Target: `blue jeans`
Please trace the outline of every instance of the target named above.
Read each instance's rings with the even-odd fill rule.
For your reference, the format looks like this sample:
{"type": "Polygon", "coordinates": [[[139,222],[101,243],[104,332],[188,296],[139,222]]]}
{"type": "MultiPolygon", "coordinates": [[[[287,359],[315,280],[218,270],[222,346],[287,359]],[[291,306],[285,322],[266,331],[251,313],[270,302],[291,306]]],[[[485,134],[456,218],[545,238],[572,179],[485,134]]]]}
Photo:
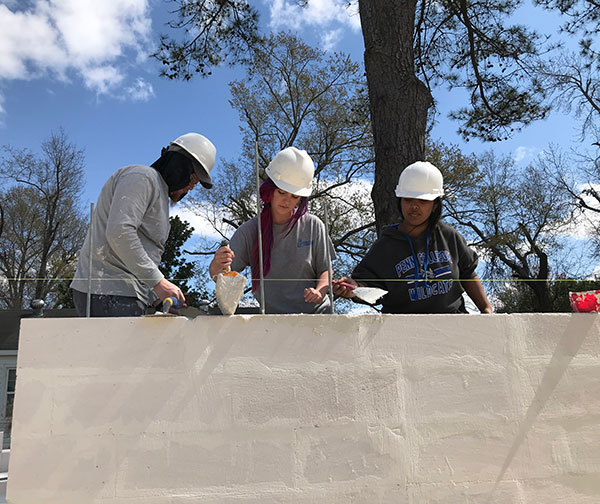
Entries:
{"type": "MultiPolygon", "coordinates": [[[[90,315],[93,317],[128,317],[141,316],[146,313],[147,305],[135,297],[111,295],[102,295],[92,294],[90,302],[90,315]]],[[[73,289],[73,299],[78,316],[82,317],[86,317],[87,294],[73,289]]]]}

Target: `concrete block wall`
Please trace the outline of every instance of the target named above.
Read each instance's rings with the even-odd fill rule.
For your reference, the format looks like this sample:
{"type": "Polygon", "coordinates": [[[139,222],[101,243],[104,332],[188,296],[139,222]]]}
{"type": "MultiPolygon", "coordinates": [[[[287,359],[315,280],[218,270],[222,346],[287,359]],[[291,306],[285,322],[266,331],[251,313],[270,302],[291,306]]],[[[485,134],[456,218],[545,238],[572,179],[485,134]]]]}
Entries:
{"type": "Polygon", "coordinates": [[[11,504],[192,504],[480,504],[600,503],[600,322],[597,314],[480,315],[251,316],[180,318],[158,317],[115,319],[31,319],[22,321],[7,499],[11,504]]]}

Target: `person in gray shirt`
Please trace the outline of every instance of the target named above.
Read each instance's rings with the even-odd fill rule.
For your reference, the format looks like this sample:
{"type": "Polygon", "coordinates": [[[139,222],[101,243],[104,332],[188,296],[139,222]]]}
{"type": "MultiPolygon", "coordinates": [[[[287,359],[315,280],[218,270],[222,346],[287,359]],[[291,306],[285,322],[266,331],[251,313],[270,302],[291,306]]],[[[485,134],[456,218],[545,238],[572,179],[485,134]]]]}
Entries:
{"type": "Polygon", "coordinates": [[[170,230],[169,215],[169,199],[173,204],[182,199],[198,182],[208,189],[212,187],[210,172],[215,164],[216,148],[206,137],[196,133],[188,133],[178,138],[162,149],[161,156],[151,166],[133,165],[121,168],[110,177],[101,190],[92,219],[92,223],[80,252],[75,277],[71,284],[76,312],[81,316],[86,315],[87,293],[91,293],[91,316],[142,316],[153,302],[171,297],[176,298],[185,304],[185,297],[179,287],[167,280],[158,268],[170,230]]]}
{"type": "MultiPolygon", "coordinates": [[[[308,197],[312,190],[312,180],[314,173],[314,164],[306,152],[293,147],[288,147],[277,154],[266,169],[267,178],[260,187],[260,197],[264,206],[260,216],[261,220],[265,306],[265,313],[325,313],[329,307],[328,289],[329,275],[328,246],[331,258],[335,258],[335,253],[322,221],[308,212],[308,197]]],[[[229,244],[218,249],[209,267],[210,276],[214,279],[218,273],[230,268],[240,272],[250,265],[252,276],[252,289],[256,298],[260,282],[258,248],[258,221],[256,217],[238,227],[229,244]]]]}

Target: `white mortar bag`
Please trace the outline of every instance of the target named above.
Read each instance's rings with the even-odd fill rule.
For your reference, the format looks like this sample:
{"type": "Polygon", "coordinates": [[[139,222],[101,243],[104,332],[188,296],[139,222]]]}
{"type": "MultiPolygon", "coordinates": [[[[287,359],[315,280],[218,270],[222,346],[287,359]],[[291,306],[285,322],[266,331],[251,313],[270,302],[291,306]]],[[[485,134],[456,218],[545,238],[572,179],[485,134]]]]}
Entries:
{"type": "Polygon", "coordinates": [[[247,280],[244,276],[228,268],[217,275],[215,292],[218,305],[221,311],[225,315],[232,315],[235,311],[244,292],[244,290],[247,280]]]}

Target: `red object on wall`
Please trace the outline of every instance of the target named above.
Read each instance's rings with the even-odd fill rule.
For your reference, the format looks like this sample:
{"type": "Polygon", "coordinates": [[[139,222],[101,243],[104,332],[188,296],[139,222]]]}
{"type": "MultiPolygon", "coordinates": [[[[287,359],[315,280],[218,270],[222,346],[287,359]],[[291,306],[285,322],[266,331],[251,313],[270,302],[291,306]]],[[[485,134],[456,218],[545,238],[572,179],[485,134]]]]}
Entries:
{"type": "Polygon", "coordinates": [[[595,312],[600,312],[600,290],[594,290],[596,291],[572,292],[569,293],[571,306],[574,312],[582,313],[595,312]]]}

